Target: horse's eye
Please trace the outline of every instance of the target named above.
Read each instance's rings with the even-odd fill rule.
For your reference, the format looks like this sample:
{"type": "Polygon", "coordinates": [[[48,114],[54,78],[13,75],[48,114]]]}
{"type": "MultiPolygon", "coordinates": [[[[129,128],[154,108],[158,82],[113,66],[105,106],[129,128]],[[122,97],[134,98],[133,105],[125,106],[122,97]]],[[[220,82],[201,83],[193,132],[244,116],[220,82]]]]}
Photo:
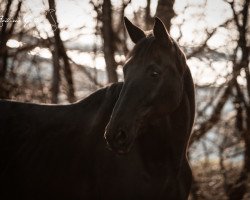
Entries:
{"type": "Polygon", "coordinates": [[[160,75],[160,73],[156,71],[152,71],[151,73],[151,77],[156,78],[158,78],[160,75]]]}

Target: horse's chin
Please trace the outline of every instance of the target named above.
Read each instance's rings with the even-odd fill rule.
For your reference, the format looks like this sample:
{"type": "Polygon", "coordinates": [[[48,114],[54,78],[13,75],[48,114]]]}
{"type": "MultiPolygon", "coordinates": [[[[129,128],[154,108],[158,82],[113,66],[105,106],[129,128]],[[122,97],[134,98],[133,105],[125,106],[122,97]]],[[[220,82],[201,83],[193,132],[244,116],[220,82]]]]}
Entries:
{"type": "Polygon", "coordinates": [[[129,154],[130,150],[131,149],[126,149],[128,150],[118,150],[117,149],[116,154],[121,155],[125,155],[129,154]]]}
{"type": "Polygon", "coordinates": [[[120,155],[126,155],[130,153],[134,145],[134,142],[133,141],[131,142],[125,146],[121,147],[111,147],[111,151],[112,151],[117,154],[120,155]]]}

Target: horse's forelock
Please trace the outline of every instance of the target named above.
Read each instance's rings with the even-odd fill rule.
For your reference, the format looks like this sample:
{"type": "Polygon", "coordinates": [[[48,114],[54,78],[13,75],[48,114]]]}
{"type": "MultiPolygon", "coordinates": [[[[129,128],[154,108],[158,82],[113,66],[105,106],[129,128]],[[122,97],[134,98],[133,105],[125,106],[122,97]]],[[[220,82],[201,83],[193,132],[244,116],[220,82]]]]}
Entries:
{"type": "Polygon", "coordinates": [[[135,45],[131,52],[129,52],[128,56],[127,54],[127,58],[134,57],[136,57],[141,60],[143,65],[147,60],[147,59],[151,57],[152,53],[156,52],[157,50],[157,48],[154,41],[155,41],[154,35],[150,34],[145,38],[143,39],[135,45]]]}

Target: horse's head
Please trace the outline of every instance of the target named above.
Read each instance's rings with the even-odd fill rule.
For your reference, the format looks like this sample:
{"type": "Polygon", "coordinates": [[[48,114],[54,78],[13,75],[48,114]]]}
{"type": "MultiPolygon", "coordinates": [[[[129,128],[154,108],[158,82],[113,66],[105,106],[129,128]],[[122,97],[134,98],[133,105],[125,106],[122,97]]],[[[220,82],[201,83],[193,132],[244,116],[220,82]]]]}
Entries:
{"type": "Polygon", "coordinates": [[[184,55],[170,36],[161,20],[156,18],[152,32],[147,35],[139,28],[131,23],[126,17],[125,19],[125,25],[130,36],[135,45],[133,49],[129,54],[126,62],[123,68],[124,76],[124,84],[117,102],[114,108],[109,122],[106,128],[105,137],[106,141],[111,149],[118,153],[127,153],[131,148],[140,131],[141,128],[144,124],[147,117],[153,115],[157,117],[169,114],[175,110],[180,103],[182,97],[183,83],[182,79],[186,64],[184,55]]]}

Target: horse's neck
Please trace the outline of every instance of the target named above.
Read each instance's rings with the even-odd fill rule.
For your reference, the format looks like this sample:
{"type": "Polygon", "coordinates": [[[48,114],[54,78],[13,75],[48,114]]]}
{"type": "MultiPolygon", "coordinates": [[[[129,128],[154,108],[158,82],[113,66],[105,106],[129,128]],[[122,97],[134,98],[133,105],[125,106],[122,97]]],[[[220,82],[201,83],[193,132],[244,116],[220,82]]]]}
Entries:
{"type": "Polygon", "coordinates": [[[176,158],[181,157],[181,154],[185,154],[194,121],[195,111],[194,85],[189,68],[187,68],[184,77],[184,87],[182,99],[178,107],[173,113],[164,115],[163,116],[153,117],[150,119],[151,127],[149,128],[150,132],[157,133],[154,137],[158,137],[165,142],[167,146],[171,146],[172,150],[174,153],[176,158]]]}
{"type": "Polygon", "coordinates": [[[185,159],[186,154],[186,150],[191,129],[191,125],[193,124],[193,112],[192,106],[193,102],[190,102],[190,96],[187,91],[184,91],[183,97],[181,102],[179,106],[173,113],[160,116],[153,116],[146,121],[148,122],[143,132],[140,137],[140,143],[139,145],[143,152],[145,157],[147,157],[148,161],[156,159],[160,162],[165,163],[171,162],[177,168],[181,161],[181,160],[185,159]]]}
{"type": "Polygon", "coordinates": [[[86,121],[82,121],[85,125],[90,133],[98,131],[103,131],[110,117],[114,106],[119,96],[120,91],[122,87],[122,83],[115,83],[108,87],[99,90],[88,97],[82,101],[79,102],[77,106],[79,108],[78,112],[85,114],[88,118],[85,117],[86,121]]]}
{"type": "Polygon", "coordinates": [[[167,140],[168,136],[167,135],[169,131],[168,130],[169,127],[166,125],[167,119],[166,115],[165,117],[159,118],[152,118],[148,119],[145,123],[146,124],[143,128],[139,136],[137,146],[138,146],[138,150],[141,155],[141,156],[144,161],[145,165],[149,167],[149,168],[153,168],[159,164],[166,163],[169,158],[168,154],[169,152],[168,148],[169,148],[168,142],[170,142],[167,140]]]}

